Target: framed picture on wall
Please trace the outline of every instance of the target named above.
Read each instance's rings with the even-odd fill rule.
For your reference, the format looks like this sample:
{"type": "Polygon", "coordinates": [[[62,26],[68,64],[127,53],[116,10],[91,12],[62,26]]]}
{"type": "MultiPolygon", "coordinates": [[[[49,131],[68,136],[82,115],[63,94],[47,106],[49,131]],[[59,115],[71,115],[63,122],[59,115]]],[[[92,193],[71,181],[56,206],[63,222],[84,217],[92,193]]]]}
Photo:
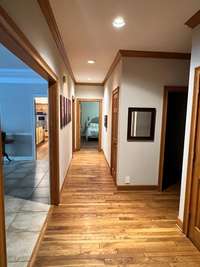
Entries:
{"type": "Polygon", "coordinates": [[[68,123],[71,122],[71,108],[72,104],[71,106],[71,101],[72,100],[68,99],[68,123]]]}
{"type": "Polygon", "coordinates": [[[106,129],[107,130],[108,116],[109,115],[104,115],[104,126],[106,129]]]}
{"type": "Polygon", "coordinates": [[[68,99],[66,98],[64,98],[65,112],[65,127],[67,125],[68,121],[68,99]]]}
{"type": "Polygon", "coordinates": [[[62,95],[60,95],[60,127],[62,130],[63,126],[63,118],[62,120],[63,114],[63,108],[62,95]]]}

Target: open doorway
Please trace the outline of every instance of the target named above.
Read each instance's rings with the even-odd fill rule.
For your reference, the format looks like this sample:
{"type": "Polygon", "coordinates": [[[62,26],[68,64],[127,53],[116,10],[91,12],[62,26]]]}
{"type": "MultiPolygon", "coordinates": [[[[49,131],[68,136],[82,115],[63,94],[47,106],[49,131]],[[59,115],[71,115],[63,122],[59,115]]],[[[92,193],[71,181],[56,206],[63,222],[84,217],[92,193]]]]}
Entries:
{"type": "MultiPolygon", "coordinates": [[[[39,236],[48,213],[50,201],[49,163],[48,158],[44,160],[39,160],[34,156],[37,154],[35,148],[35,111],[33,108],[34,101],[36,109],[38,108],[38,102],[41,99],[36,99],[34,95],[46,95],[45,101],[48,103],[47,97],[48,95],[48,82],[30,68],[23,62],[2,45],[0,45],[0,113],[1,120],[3,160],[2,159],[4,174],[4,192],[5,214],[7,241],[7,260],[9,264],[17,265],[23,260],[29,262],[36,240],[39,236]],[[24,242],[24,238],[29,240],[29,243],[24,242]]],[[[43,131],[45,142],[45,131],[48,130],[48,119],[45,124],[38,125],[43,131]]]]}
{"type": "Polygon", "coordinates": [[[39,160],[48,160],[49,158],[49,154],[48,143],[49,145],[48,138],[49,137],[48,130],[48,97],[35,97],[34,101],[35,115],[35,133],[36,153],[36,159],[39,160]]]}
{"type": "Polygon", "coordinates": [[[186,113],[187,107],[187,87],[165,87],[164,96],[163,118],[162,133],[161,151],[160,174],[160,190],[175,190],[179,192],[181,183],[184,142],[185,132],[186,113]]]}
{"type": "Polygon", "coordinates": [[[76,125],[77,131],[77,148],[78,150],[82,148],[87,149],[96,149],[101,150],[101,143],[102,115],[102,101],[98,99],[77,99],[77,127],[76,125]]]}

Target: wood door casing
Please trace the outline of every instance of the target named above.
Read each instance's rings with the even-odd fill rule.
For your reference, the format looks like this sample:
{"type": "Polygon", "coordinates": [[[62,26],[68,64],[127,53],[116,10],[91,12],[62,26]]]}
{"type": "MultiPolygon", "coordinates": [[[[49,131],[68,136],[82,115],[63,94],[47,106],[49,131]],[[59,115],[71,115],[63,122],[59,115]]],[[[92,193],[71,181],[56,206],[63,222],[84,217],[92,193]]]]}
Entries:
{"type": "Polygon", "coordinates": [[[72,153],[75,152],[75,97],[72,97],[72,153]]]}
{"type": "Polygon", "coordinates": [[[189,217],[189,234],[188,232],[189,237],[198,248],[200,249],[200,99],[198,95],[198,103],[197,118],[196,137],[194,153],[193,164],[192,186],[191,191],[191,199],[189,217]]]}
{"type": "Polygon", "coordinates": [[[119,106],[119,87],[112,92],[112,121],[111,140],[111,174],[113,177],[116,184],[117,168],[117,156],[118,138],[118,124],[119,106]]]}
{"type": "Polygon", "coordinates": [[[77,108],[76,111],[76,150],[80,150],[81,148],[81,133],[80,135],[81,128],[80,123],[81,125],[81,103],[84,102],[97,102],[99,105],[99,128],[98,145],[98,150],[101,151],[102,149],[102,99],[97,99],[77,98],[76,101],[77,108]]]}
{"type": "Polygon", "coordinates": [[[1,160],[0,169],[0,266],[4,267],[7,266],[7,259],[6,246],[6,242],[5,223],[5,217],[4,200],[4,190],[3,171],[3,165],[2,160],[3,162],[2,149],[2,145],[1,132],[1,128],[0,130],[0,162],[1,160]]]}

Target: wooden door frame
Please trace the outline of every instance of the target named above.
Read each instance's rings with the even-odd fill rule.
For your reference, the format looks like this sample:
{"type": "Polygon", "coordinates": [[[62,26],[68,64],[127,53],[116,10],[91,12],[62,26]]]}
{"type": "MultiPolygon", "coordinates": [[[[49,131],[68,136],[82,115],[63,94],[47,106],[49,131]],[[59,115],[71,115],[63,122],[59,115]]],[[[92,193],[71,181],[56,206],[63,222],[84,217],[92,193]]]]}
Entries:
{"type": "Polygon", "coordinates": [[[72,96],[72,153],[76,151],[76,147],[75,140],[76,139],[75,136],[75,126],[76,122],[75,117],[75,98],[76,97],[72,96]]]}
{"type": "MultiPolygon", "coordinates": [[[[118,92],[118,119],[117,124],[120,125],[118,124],[119,120],[119,94],[120,88],[119,87],[115,88],[112,92],[112,106],[111,121],[111,158],[110,171],[112,175],[112,166],[113,150],[113,98],[115,93],[118,92]]],[[[115,177],[117,176],[113,177],[115,183],[117,186],[117,177],[115,177]]],[[[118,152],[116,156],[116,162],[118,158],[118,152]]],[[[118,138],[118,130],[117,132],[117,140],[118,138]]],[[[117,168],[117,163],[116,166],[117,168]]]]}
{"type": "Polygon", "coordinates": [[[158,181],[159,191],[162,191],[163,183],[164,165],[165,144],[166,138],[167,117],[168,105],[168,97],[170,92],[176,92],[180,93],[183,92],[187,92],[188,88],[187,86],[165,86],[164,89],[163,103],[162,122],[161,134],[160,153],[159,170],[159,174],[158,181]]]}
{"type": "Polygon", "coordinates": [[[190,214],[192,193],[193,173],[194,165],[195,153],[196,135],[197,129],[198,109],[200,108],[199,103],[200,83],[200,67],[196,67],[198,68],[195,68],[194,87],[193,96],[192,113],[191,120],[190,133],[189,152],[188,157],[187,174],[185,198],[184,214],[183,225],[183,231],[188,237],[189,231],[189,226],[190,214]]]}
{"type": "Polygon", "coordinates": [[[81,140],[80,133],[80,103],[83,102],[98,102],[99,104],[99,131],[98,146],[98,150],[101,151],[102,149],[102,99],[98,99],[82,98],[77,98],[76,101],[76,108],[77,106],[76,113],[76,149],[79,150],[80,150],[80,138],[81,140]]]}
{"type": "MultiPolygon", "coordinates": [[[[48,89],[49,97],[49,140],[50,144],[49,147],[50,181],[51,205],[58,205],[60,201],[59,178],[59,111],[59,104],[58,99],[59,95],[58,82],[58,78],[56,74],[55,74],[22,32],[11,18],[4,9],[0,5],[0,42],[8,49],[13,53],[31,68],[44,78],[48,83],[49,91],[48,89]]],[[[6,255],[5,226],[4,196],[3,187],[3,176],[2,159],[0,159],[0,235],[0,267],[6,267],[7,263],[6,255]]]]}

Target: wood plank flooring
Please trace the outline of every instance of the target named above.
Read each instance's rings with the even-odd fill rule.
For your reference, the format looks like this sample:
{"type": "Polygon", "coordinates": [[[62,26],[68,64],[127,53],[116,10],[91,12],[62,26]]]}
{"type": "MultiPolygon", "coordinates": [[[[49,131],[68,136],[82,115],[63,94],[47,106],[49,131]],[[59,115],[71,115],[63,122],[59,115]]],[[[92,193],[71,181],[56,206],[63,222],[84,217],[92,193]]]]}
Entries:
{"type": "Polygon", "coordinates": [[[46,141],[38,146],[37,147],[37,160],[48,160],[49,158],[49,145],[48,141],[46,141]]]}
{"type": "Polygon", "coordinates": [[[76,153],[75,152],[62,195],[62,203],[59,207],[55,207],[52,214],[49,219],[47,228],[34,265],[36,267],[44,266],[65,267],[69,266],[74,267],[92,266],[139,267],[200,267],[200,253],[194,246],[179,230],[176,225],[176,221],[178,209],[178,194],[176,191],[161,193],[156,191],[136,192],[117,191],[103,155],[95,150],[83,150],[76,153]]]}

